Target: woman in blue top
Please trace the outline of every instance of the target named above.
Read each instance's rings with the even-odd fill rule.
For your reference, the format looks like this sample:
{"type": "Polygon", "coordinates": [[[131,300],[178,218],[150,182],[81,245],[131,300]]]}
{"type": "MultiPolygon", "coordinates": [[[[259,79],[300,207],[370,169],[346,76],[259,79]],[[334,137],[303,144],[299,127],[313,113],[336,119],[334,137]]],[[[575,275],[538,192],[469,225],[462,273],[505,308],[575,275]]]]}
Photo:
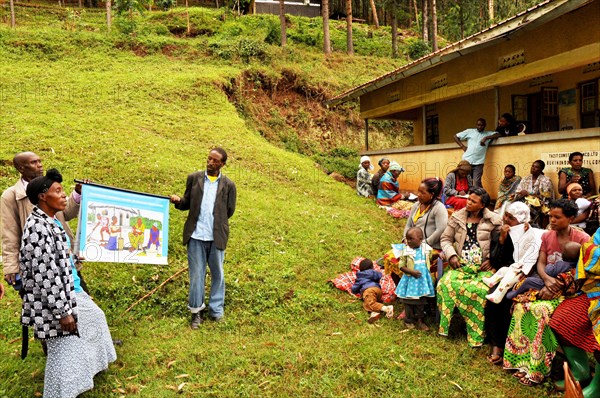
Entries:
{"type": "Polygon", "coordinates": [[[23,325],[33,327],[35,338],[46,341],[48,352],[44,382],[44,397],[56,397],[65,398],[74,397],[93,388],[93,376],[106,369],[109,363],[117,359],[104,314],[101,310],[82,289],[70,248],[70,243],[61,223],[55,217],[57,212],[64,210],[67,202],[62,185],[62,177],[57,170],[51,169],[45,174],[30,181],[25,191],[34,207],[24,226],[19,260],[24,292],[21,321],[23,325]]]}

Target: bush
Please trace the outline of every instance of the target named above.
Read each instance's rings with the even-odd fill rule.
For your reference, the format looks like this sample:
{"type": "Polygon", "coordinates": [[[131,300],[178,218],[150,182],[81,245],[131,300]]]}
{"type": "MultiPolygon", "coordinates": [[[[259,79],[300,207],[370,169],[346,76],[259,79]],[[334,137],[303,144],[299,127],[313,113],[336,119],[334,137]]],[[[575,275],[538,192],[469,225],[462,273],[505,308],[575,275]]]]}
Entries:
{"type": "Polygon", "coordinates": [[[155,0],[154,4],[159,8],[164,11],[166,11],[172,8],[175,4],[175,0],[155,0]]]}
{"type": "Polygon", "coordinates": [[[424,56],[431,52],[431,50],[428,43],[424,42],[422,39],[416,38],[408,38],[406,41],[406,51],[409,57],[413,60],[415,60],[424,56]]]}

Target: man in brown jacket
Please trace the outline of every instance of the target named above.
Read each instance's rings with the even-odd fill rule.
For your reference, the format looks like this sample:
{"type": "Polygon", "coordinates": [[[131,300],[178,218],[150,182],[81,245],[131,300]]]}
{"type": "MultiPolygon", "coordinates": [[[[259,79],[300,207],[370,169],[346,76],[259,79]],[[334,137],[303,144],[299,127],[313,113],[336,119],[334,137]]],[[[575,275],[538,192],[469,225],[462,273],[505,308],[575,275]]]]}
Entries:
{"type": "MultiPolygon", "coordinates": [[[[23,152],[15,155],[13,159],[13,164],[21,177],[14,186],[10,187],[4,191],[0,199],[0,231],[2,247],[2,255],[4,278],[9,284],[14,285],[19,271],[19,253],[23,228],[28,217],[34,207],[26,196],[26,188],[29,182],[35,177],[42,176],[44,171],[41,158],[32,152],[23,152]]],[[[68,225],[67,221],[78,217],[81,185],[78,185],[68,200],[67,207],[64,211],[57,213],[56,217],[62,224],[73,246],[74,242],[73,234],[68,225]]]]}
{"type": "Polygon", "coordinates": [[[229,235],[229,227],[228,220],[234,213],[236,205],[236,186],[230,179],[220,173],[220,169],[227,163],[227,153],[221,148],[214,148],[209,153],[207,162],[206,171],[200,171],[188,175],[185,192],[183,198],[172,194],[171,201],[178,210],[189,210],[188,216],[184,226],[183,235],[183,243],[188,246],[188,255],[190,286],[188,309],[192,312],[191,328],[196,330],[203,321],[202,313],[206,306],[204,302],[205,290],[206,266],[210,268],[211,278],[210,298],[208,305],[208,316],[215,321],[221,321],[224,314],[225,284],[223,263],[225,250],[229,235]]]}

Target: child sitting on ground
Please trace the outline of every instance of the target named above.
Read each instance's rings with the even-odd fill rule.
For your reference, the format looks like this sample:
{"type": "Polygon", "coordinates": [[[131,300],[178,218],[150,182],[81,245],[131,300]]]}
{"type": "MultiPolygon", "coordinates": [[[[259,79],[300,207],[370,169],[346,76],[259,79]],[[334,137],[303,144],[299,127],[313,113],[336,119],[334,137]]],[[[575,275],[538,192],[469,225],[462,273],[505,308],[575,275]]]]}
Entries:
{"type": "Polygon", "coordinates": [[[363,259],[359,265],[359,271],[356,275],[356,280],[351,289],[352,293],[356,294],[360,293],[363,299],[363,308],[371,314],[368,320],[371,324],[377,321],[381,315],[381,311],[385,312],[387,317],[389,318],[393,317],[393,305],[388,305],[386,306],[382,304],[382,291],[379,282],[382,277],[382,273],[373,269],[373,262],[368,259],[363,259]]]}
{"type": "MultiPolygon", "coordinates": [[[[545,269],[547,275],[555,278],[562,274],[571,272],[577,265],[579,257],[581,245],[575,242],[566,242],[563,248],[562,255],[562,260],[557,261],[553,264],[547,265],[545,269]]],[[[518,295],[533,290],[539,291],[545,286],[544,281],[537,275],[526,278],[518,288],[507,293],[506,298],[513,299],[518,295]]]]}
{"type": "MultiPolygon", "coordinates": [[[[494,292],[486,296],[487,300],[496,303],[500,303],[504,298],[507,292],[520,280],[523,275],[527,275],[535,265],[540,248],[541,242],[541,236],[545,231],[529,227],[530,215],[529,208],[523,202],[513,202],[507,207],[504,218],[511,217],[517,220],[518,224],[510,226],[508,231],[515,248],[515,252],[513,256],[514,262],[510,266],[501,268],[492,276],[482,278],[483,283],[490,287],[498,285],[494,292]]],[[[503,228],[509,227],[506,221],[503,228]]]]}
{"type": "Polygon", "coordinates": [[[412,253],[405,252],[399,260],[402,265],[400,269],[404,274],[397,286],[396,290],[396,294],[405,307],[405,316],[404,323],[408,329],[412,329],[416,328],[423,331],[429,331],[428,327],[423,321],[425,314],[426,297],[435,297],[435,291],[429,268],[429,256],[431,249],[423,240],[423,233],[421,229],[417,227],[412,227],[407,231],[406,236],[407,246],[411,249],[412,253]]]}

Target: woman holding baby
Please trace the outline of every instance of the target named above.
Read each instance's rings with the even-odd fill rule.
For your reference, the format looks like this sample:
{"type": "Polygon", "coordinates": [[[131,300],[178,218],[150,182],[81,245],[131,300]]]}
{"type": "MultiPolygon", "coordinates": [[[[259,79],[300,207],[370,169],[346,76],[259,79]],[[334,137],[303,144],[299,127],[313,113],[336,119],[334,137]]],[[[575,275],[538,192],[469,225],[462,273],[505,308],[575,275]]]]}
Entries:
{"type": "MultiPolygon", "coordinates": [[[[505,346],[503,362],[504,368],[515,370],[514,376],[518,379],[521,384],[528,386],[539,384],[550,372],[550,367],[558,345],[556,338],[549,325],[550,318],[558,306],[564,299],[565,294],[572,294],[574,289],[572,273],[566,272],[559,273],[549,272],[558,262],[563,260],[563,251],[570,241],[581,244],[589,240],[589,236],[583,231],[573,228],[570,224],[577,214],[577,206],[571,201],[560,199],[550,203],[550,231],[545,232],[541,240],[541,245],[536,267],[537,273],[543,284],[541,290],[530,290],[515,297],[515,303],[505,346]]],[[[533,283],[528,277],[524,282],[533,283]]]]}

